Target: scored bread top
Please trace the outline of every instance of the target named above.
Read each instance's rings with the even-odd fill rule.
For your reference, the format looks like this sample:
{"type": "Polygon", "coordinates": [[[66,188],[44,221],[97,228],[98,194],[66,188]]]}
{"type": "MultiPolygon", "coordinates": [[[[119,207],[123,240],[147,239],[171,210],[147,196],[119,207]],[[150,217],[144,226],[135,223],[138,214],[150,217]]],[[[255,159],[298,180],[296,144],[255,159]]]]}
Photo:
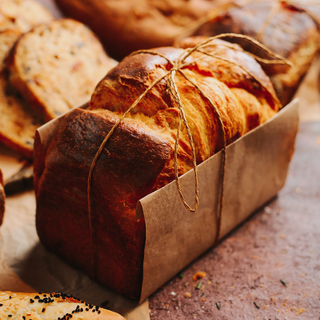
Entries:
{"type": "Polygon", "coordinates": [[[96,85],[109,70],[118,63],[108,57],[99,41],[91,31],[82,23],[69,19],[61,19],[48,24],[39,26],[22,36],[16,45],[9,62],[10,76],[10,81],[21,93],[28,102],[48,121],[70,110],[83,104],[89,100],[96,85]]]}
{"type": "Polygon", "coordinates": [[[3,177],[1,169],[0,170],[0,225],[2,224],[3,220],[3,218],[5,210],[5,194],[3,186],[3,177]]]}
{"type": "MultiPolygon", "coordinates": [[[[189,60],[195,62],[183,70],[187,76],[191,78],[218,107],[226,132],[226,142],[230,143],[258,125],[264,122],[275,114],[281,106],[277,98],[269,78],[265,74],[260,66],[253,58],[242,51],[240,47],[221,40],[215,40],[211,46],[204,48],[209,52],[230,60],[238,65],[210,57],[205,57],[200,53],[193,53],[189,60]]],[[[133,103],[148,87],[154,81],[165,73],[170,68],[170,64],[162,57],[148,54],[138,54],[126,58],[99,83],[92,97],[90,104],[90,110],[97,113],[106,114],[112,118],[116,118],[128,109],[133,103]]],[[[222,148],[223,140],[215,112],[206,99],[200,95],[193,85],[180,74],[176,73],[176,83],[192,134],[196,149],[197,163],[200,163],[222,148]]],[[[127,117],[124,121],[134,126],[144,127],[148,131],[168,141],[173,148],[175,142],[178,116],[178,108],[166,90],[167,86],[164,80],[155,86],[127,117]]],[[[182,125],[178,156],[185,161],[179,161],[179,174],[184,173],[192,168],[192,157],[187,132],[182,125]]],[[[153,50],[168,57],[171,61],[175,61],[183,51],[180,49],[167,47],[153,50]]],[[[173,167],[171,162],[158,177],[159,188],[169,180],[173,180],[173,167]]],[[[194,44],[198,44],[198,39],[190,39],[194,44]]]]}
{"type": "Polygon", "coordinates": [[[7,80],[7,76],[5,70],[5,62],[10,51],[21,34],[17,31],[11,30],[7,30],[0,33],[0,116],[0,141],[31,159],[33,155],[33,142],[36,129],[43,124],[42,120],[40,118],[17,94],[10,86],[7,80]]]}
{"type": "Polygon", "coordinates": [[[100,308],[84,302],[70,295],[55,293],[48,294],[38,293],[17,293],[6,291],[8,292],[0,292],[0,319],[21,320],[71,320],[124,320],[124,318],[118,314],[105,309],[100,308]]]}
{"type": "Polygon", "coordinates": [[[38,2],[34,0],[0,0],[0,31],[13,28],[18,30],[24,33],[28,31],[32,28],[38,25],[43,23],[47,23],[53,20],[53,15],[43,6],[38,2]]]}

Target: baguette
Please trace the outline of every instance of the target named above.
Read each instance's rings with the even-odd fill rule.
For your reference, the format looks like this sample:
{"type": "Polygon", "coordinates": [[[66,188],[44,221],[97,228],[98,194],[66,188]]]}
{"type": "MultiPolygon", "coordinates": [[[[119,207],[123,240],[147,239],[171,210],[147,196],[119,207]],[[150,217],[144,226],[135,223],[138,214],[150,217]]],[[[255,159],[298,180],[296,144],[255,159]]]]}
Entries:
{"type": "Polygon", "coordinates": [[[70,19],[61,19],[45,25],[38,26],[20,38],[11,54],[8,65],[10,72],[10,81],[35,110],[39,114],[48,121],[88,101],[95,87],[103,77],[117,62],[106,55],[101,44],[91,31],[81,23],[70,19]]]}
{"type": "MultiPolygon", "coordinates": [[[[167,83],[163,81],[156,85],[122,122],[107,142],[94,169],[90,197],[92,203],[90,217],[88,211],[87,186],[88,174],[91,163],[104,138],[119,118],[151,84],[170,69],[170,63],[162,57],[145,53],[128,56],[99,83],[88,106],[73,110],[61,120],[49,145],[44,149],[37,134],[35,145],[34,179],[37,206],[36,213],[37,230],[42,243],[69,263],[83,270],[94,279],[120,293],[132,298],[139,298],[142,278],[145,231],[144,219],[135,219],[137,201],[143,197],[174,180],[174,152],[177,130],[179,110],[168,89],[167,83]]],[[[225,59],[230,59],[233,63],[203,55],[195,52],[187,59],[191,64],[183,69],[184,73],[196,83],[218,108],[225,130],[228,144],[273,116],[281,107],[270,81],[256,61],[237,46],[217,40],[206,50],[225,59]]],[[[176,83],[193,138],[196,152],[196,163],[201,163],[223,147],[223,137],[217,115],[210,103],[181,75],[177,72],[176,83]]],[[[177,155],[179,176],[193,168],[193,158],[186,128],[182,126],[177,155]]],[[[152,50],[167,57],[175,62],[184,50],[176,48],[166,47],[152,50]]]]}
{"type": "Polygon", "coordinates": [[[21,320],[103,320],[124,320],[124,318],[118,314],[105,309],[100,308],[84,302],[70,295],[57,293],[44,294],[42,293],[16,293],[8,291],[0,292],[0,319],[21,320]]]}

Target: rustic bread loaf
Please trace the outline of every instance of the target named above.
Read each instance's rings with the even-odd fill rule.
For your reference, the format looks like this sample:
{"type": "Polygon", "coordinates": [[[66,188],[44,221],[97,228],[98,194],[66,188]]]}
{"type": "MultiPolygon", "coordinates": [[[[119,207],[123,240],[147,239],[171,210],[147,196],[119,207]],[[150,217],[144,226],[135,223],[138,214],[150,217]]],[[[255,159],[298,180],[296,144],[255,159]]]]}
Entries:
{"type": "MultiPolygon", "coordinates": [[[[286,72],[278,73],[276,67],[265,66],[265,70],[270,77],[279,98],[283,105],[287,104],[292,98],[309,67],[318,49],[320,40],[319,31],[316,22],[304,11],[287,4],[276,1],[264,1],[260,2],[253,2],[242,7],[230,9],[221,13],[218,17],[202,26],[194,35],[211,36],[223,33],[241,33],[257,39],[272,51],[283,56],[292,62],[293,66],[286,72]]],[[[245,48],[250,50],[250,46],[245,48]]]]}
{"type": "Polygon", "coordinates": [[[100,308],[84,302],[70,295],[55,293],[49,293],[45,294],[41,293],[16,293],[8,291],[0,292],[0,315],[1,319],[21,320],[73,320],[124,320],[124,318],[118,314],[105,309],[100,308]]]}
{"type": "Polygon", "coordinates": [[[40,25],[22,36],[17,43],[9,59],[10,81],[22,94],[25,99],[34,107],[36,111],[46,119],[50,120],[88,101],[96,85],[117,62],[107,56],[100,42],[90,30],[81,23],[70,19],[61,19],[45,25],[40,25]]]}
{"type": "Polygon", "coordinates": [[[40,118],[18,95],[15,91],[10,89],[5,70],[5,62],[12,47],[20,36],[19,31],[7,30],[0,33],[0,116],[0,141],[29,158],[33,158],[33,147],[34,135],[37,128],[43,124],[40,118]]]}
{"type": "Polygon", "coordinates": [[[181,0],[124,0],[120,1],[104,0],[55,0],[65,15],[76,19],[86,24],[97,34],[112,57],[119,59],[136,50],[160,46],[172,45],[175,36],[181,32],[182,27],[186,26],[204,16],[212,9],[216,7],[231,0],[193,0],[189,1],[181,0]]]}
{"type": "MultiPolygon", "coordinates": [[[[135,220],[136,203],[139,199],[171,182],[174,178],[174,147],[176,136],[179,110],[164,80],[157,84],[120,124],[108,141],[95,167],[91,188],[91,213],[89,219],[87,196],[87,182],[90,165],[102,141],[118,119],[152,83],[170,69],[170,63],[162,57],[145,53],[127,57],[100,82],[93,95],[89,106],[73,110],[62,119],[47,147],[42,146],[38,134],[36,138],[34,170],[37,205],[36,224],[40,239],[46,246],[72,265],[80,268],[93,278],[116,291],[133,298],[139,297],[141,287],[145,233],[144,219],[135,220]]],[[[226,133],[226,141],[230,143],[275,114],[281,106],[269,79],[255,60],[240,50],[238,46],[217,40],[207,50],[213,54],[224,57],[241,66],[236,66],[232,63],[195,53],[186,60],[192,64],[184,68],[185,74],[194,81],[219,109],[226,133]]],[[[217,115],[208,101],[181,74],[177,73],[176,82],[195,145],[197,164],[207,159],[223,146],[223,138],[217,115]]],[[[178,170],[180,175],[192,169],[192,153],[185,128],[182,124],[178,152],[178,170]]],[[[167,47],[152,50],[168,57],[172,61],[176,61],[184,50],[167,47]]]]}
{"type": "Polygon", "coordinates": [[[28,31],[32,28],[40,24],[47,23],[54,19],[53,18],[52,14],[44,7],[38,2],[33,0],[0,0],[0,31],[3,31],[7,29],[16,29],[24,33],[28,31]]]}
{"type": "Polygon", "coordinates": [[[2,172],[0,168],[0,225],[2,224],[5,210],[5,194],[3,186],[4,185],[2,172]]]}

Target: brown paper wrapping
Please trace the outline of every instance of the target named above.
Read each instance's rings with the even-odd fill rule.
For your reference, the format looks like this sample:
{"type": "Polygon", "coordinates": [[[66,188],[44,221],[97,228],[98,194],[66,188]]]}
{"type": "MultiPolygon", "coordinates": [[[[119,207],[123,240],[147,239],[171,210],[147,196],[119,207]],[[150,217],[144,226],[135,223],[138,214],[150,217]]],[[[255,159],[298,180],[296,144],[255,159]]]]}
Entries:
{"type": "MultiPolygon", "coordinates": [[[[146,226],[146,240],[144,256],[142,293],[140,301],[142,301],[175,275],[188,264],[204,252],[214,244],[217,228],[218,197],[220,184],[221,160],[221,151],[198,166],[200,198],[200,204],[198,209],[194,214],[186,210],[179,196],[174,182],[140,200],[137,209],[137,217],[144,215],[146,226]]],[[[295,100],[283,109],[269,121],[242,137],[227,147],[227,159],[221,237],[223,237],[270,199],[275,196],[285,183],[289,165],[294,149],[295,139],[298,129],[299,118],[298,113],[298,101],[295,100]]],[[[186,197],[187,201],[191,203],[194,197],[194,171],[190,171],[180,178],[182,189],[186,197]]]]}
{"type": "MultiPolygon", "coordinates": [[[[146,241],[144,254],[143,281],[140,302],[144,300],[151,294],[183,268],[213,245],[217,230],[217,220],[218,198],[220,185],[221,163],[221,151],[203,163],[198,166],[200,198],[200,206],[194,214],[186,210],[179,196],[174,182],[140,200],[137,206],[137,219],[144,215],[146,226],[146,241]]],[[[296,99],[268,121],[239,139],[227,147],[227,162],[225,182],[225,191],[221,238],[252,214],[257,209],[273,197],[284,185],[286,178],[289,164],[294,148],[294,144],[299,122],[298,109],[298,102],[296,99]]],[[[50,122],[37,130],[41,146],[37,146],[37,152],[45,152],[60,122],[65,115],[50,122]]],[[[182,189],[186,196],[187,202],[192,203],[194,196],[194,171],[190,171],[180,178],[182,189]]]]}

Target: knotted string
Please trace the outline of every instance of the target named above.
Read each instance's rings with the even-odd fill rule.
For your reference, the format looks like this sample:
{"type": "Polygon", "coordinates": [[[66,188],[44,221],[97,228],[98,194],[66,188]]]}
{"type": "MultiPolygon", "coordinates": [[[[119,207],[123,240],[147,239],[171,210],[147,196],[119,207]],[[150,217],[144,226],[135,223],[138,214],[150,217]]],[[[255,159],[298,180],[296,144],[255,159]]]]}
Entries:
{"type": "MultiPolygon", "coordinates": [[[[118,119],[101,143],[94,157],[90,167],[87,182],[88,215],[90,232],[92,244],[93,262],[93,270],[95,273],[96,258],[93,241],[93,233],[91,209],[91,189],[93,172],[97,162],[107,142],[117,128],[130,111],[133,110],[152,89],[163,80],[166,80],[169,91],[173,99],[179,110],[177,132],[174,151],[174,167],[175,179],[179,195],[186,209],[191,212],[195,212],[199,204],[199,187],[197,170],[196,155],[194,144],[191,132],[184,110],[179,92],[175,82],[175,77],[177,73],[181,74],[188,82],[192,84],[202,97],[206,99],[216,114],[223,139],[222,155],[221,160],[220,191],[217,228],[215,243],[216,244],[220,238],[222,221],[222,214],[224,198],[224,185],[227,153],[226,152],[226,134],[223,122],[219,110],[219,106],[215,104],[207,94],[202,90],[200,86],[187,76],[183,70],[197,61],[208,56],[230,63],[239,67],[245,71],[257,82],[278,102],[277,98],[251,73],[243,67],[234,62],[203,50],[211,42],[216,39],[230,37],[245,38],[269,53],[273,54],[267,49],[256,41],[246,36],[234,34],[223,34],[209,38],[192,48],[188,48],[183,51],[176,61],[172,61],[163,54],[149,50],[139,50],[130,55],[147,54],[154,55],[162,57],[171,65],[171,69],[155,80],[151,84],[118,119]],[[195,191],[194,208],[187,203],[182,191],[179,178],[177,162],[177,158],[179,143],[179,138],[181,127],[181,120],[186,128],[190,145],[192,152],[192,161],[195,180],[195,191]],[[193,52],[198,52],[204,55],[201,58],[192,60],[190,63],[185,61],[193,52]]],[[[278,58],[276,59],[281,59],[283,63],[287,63],[285,59],[277,55],[272,54],[278,58]]]]}

